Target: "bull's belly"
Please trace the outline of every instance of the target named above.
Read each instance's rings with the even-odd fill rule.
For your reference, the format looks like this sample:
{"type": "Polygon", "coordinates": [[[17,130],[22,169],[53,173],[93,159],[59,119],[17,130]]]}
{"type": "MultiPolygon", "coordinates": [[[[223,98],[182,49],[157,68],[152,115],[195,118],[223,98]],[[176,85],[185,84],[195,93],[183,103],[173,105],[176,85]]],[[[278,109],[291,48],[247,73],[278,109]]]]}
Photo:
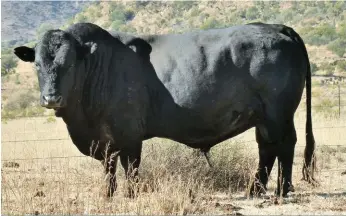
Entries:
{"type": "Polygon", "coordinates": [[[211,147],[227,139],[235,136],[241,133],[254,126],[256,122],[255,116],[255,112],[252,110],[246,110],[248,111],[241,112],[233,111],[226,115],[216,117],[209,121],[200,119],[192,118],[185,118],[185,124],[180,126],[176,131],[177,133],[172,134],[169,138],[176,141],[187,145],[194,148],[206,148],[211,147]]]}

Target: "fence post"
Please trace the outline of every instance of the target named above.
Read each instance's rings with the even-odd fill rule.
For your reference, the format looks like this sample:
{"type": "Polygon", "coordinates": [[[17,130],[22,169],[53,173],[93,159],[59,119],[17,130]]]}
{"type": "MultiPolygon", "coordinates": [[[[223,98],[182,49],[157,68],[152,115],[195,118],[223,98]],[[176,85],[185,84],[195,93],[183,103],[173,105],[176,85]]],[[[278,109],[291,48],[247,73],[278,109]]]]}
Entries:
{"type": "Polygon", "coordinates": [[[340,83],[338,86],[338,98],[339,112],[339,120],[341,116],[341,105],[340,90],[340,83]]]}

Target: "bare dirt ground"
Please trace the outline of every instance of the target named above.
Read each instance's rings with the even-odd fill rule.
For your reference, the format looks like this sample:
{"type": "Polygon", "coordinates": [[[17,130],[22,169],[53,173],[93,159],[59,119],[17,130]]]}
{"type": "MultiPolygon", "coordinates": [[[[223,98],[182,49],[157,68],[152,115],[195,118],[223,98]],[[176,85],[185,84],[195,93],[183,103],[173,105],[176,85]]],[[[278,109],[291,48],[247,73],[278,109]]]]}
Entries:
{"type": "Polygon", "coordinates": [[[256,144],[254,140],[254,129],[216,146],[211,152],[211,158],[214,168],[208,167],[204,157],[193,156],[192,150],[169,140],[155,138],[145,142],[140,173],[141,178],[140,191],[136,199],[124,198],[124,180],[123,169],[118,164],[118,189],[115,197],[109,200],[104,197],[105,185],[102,165],[90,157],[84,157],[70,141],[64,124],[60,118],[53,123],[45,118],[34,118],[18,119],[3,123],[1,132],[2,142],[2,214],[118,214],[228,214],[259,215],[288,214],[293,215],[330,214],[346,214],[346,145],[344,137],[346,130],[346,119],[328,119],[315,115],[313,121],[315,138],[317,142],[318,171],[317,176],[320,186],[314,188],[301,180],[301,172],[303,151],[305,143],[304,133],[305,121],[304,112],[297,114],[296,123],[298,138],[295,156],[293,181],[296,191],[287,198],[276,199],[272,196],[276,183],[277,163],[271,175],[267,197],[250,199],[245,196],[246,183],[255,170],[258,158],[256,144]]]}

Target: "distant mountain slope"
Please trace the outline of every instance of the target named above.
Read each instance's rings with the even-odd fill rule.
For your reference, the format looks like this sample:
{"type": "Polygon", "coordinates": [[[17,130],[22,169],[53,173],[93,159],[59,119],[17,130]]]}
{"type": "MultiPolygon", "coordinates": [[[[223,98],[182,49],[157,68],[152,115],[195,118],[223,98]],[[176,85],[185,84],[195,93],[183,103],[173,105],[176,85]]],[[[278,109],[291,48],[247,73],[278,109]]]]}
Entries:
{"type": "Polygon", "coordinates": [[[2,46],[12,46],[20,43],[24,43],[35,39],[37,29],[41,24],[45,23],[53,25],[55,27],[59,27],[64,24],[67,20],[83,10],[84,6],[91,4],[92,2],[81,1],[77,2],[69,1],[1,1],[1,22],[2,26],[1,30],[2,46]]]}

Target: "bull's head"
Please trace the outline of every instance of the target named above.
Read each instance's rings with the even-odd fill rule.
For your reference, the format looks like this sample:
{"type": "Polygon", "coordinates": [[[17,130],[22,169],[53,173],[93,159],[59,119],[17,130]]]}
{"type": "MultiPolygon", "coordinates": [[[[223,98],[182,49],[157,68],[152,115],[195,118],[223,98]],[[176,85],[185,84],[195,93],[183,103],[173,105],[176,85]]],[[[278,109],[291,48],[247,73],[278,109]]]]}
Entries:
{"type": "Polygon", "coordinates": [[[94,52],[97,44],[90,42],[83,44],[79,43],[70,33],[60,30],[49,30],[41,38],[34,48],[30,48],[25,46],[16,47],[14,50],[15,55],[25,62],[34,62],[37,72],[41,96],[40,99],[41,106],[48,108],[57,110],[66,106],[66,104],[69,92],[75,87],[75,74],[86,55],[94,52]]]}

